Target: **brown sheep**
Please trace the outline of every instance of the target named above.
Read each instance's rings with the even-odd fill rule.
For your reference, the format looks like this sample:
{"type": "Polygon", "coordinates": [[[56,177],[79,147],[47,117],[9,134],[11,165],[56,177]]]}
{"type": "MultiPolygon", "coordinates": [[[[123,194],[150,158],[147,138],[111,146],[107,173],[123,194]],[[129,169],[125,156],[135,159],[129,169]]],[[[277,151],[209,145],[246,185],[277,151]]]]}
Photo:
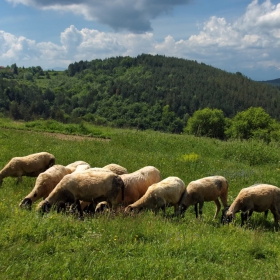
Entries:
{"type": "Polygon", "coordinates": [[[70,204],[77,203],[77,208],[82,218],[83,214],[80,205],[80,200],[87,202],[98,202],[103,200],[108,201],[110,205],[116,205],[116,197],[123,192],[124,185],[122,180],[119,176],[112,172],[88,172],[84,171],[79,173],[73,173],[65,176],[58,184],[45,200],[38,204],[37,210],[44,212],[48,212],[53,205],[57,205],[59,207],[61,203],[62,205],[69,202],[70,204]]]}
{"type": "MultiPolygon", "coordinates": [[[[134,203],[136,201],[145,194],[149,186],[150,186],[155,183],[157,183],[161,181],[161,175],[159,170],[153,166],[146,166],[132,173],[120,175],[120,176],[124,183],[124,193],[123,206],[127,206],[130,204],[134,203]]],[[[123,201],[121,201],[121,196],[120,193],[117,199],[119,204],[123,201]]]]}
{"type": "Polygon", "coordinates": [[[21,202],[19,206],[24,206],[31,207],[33,203],[41,198],[45,199],[51,192],[64,176],[69,174],[71,173],[71,169],[67,168],[62,165],[54,165],[48,169],[44,172],[40,173],[36,180],[35,185],[33,189],[21,202]]]}
{"type": "MultiPolygon", "coordinates": [[[[117,199],[118,203],[115,205],[123,204],[123,206],[127,206],[133,203],[143,196],[147,190],[149,186],[160,181],[161,177],[160,171],[156,168],[152,166],[146,166],[132,173],[120,175],[124,183],[124,195],[123,200],[120,194],[117,199]]],[[[85,202],[81,202],[82,210],[89,206],[89,203],[85,202]]],[[[94,171],[101,171],[106,168],[94,168],[88,169],[94,171]]],[[[99,206],[96,206],[98,211],[100,212],[99,206]]],[[[91,205],[91,209],[93,208],[91,205]]]]}
{"type": "Polygon", "coordinates": [[[195,210],[196,218],[198,218],[198,211],[197,207],[199,203],[199,214],[202,215],[202,210],[204,202],[214,201],[216,205],[216,211],[214,216],[214,220],[216,218],[221,208],[221,205],[219,200],[219,196],[224,207],[227,207],[228,187],[228,183],[226,179],[222,176],[208,176],[210,177],[205,177],[189,183],[184,194],[183,195],[179,204],[179,208],[182,215],[187,210],[190,205],[194,205],[195,210]]]}
{"type": "Polygon", "coordinates": [[[279,210],[280,212],[280,190],[278,187],[268,184],[258,184],[253,186],[241,189],[241,190],[233,202],[228,209],[225,214],[226,220],[227,222],[231,222],[235,217],[235,213],[241,211],[241,227],[247,219],[249,211],[249,217],[252,215],[253,211],[258,212],[265,212],[266,217],[269,209],[274,216],[274,220],[276,228],[278,228],[278,221],[280,217],[279,210]]]}
{"type": "Polygon", "coordinates": [[[41,173],[47,170],[47,169],[55,164],[55,156],[49,153],[45,152],[38,153],[32,154],[22,157],[15,157],[10,160],[0,172],[0,187],[4,178],[9,177],[17,177],[17,184],[22,181],[22,176],[37,177],[41,173]]]}
{"type": "Polygon", "coordinates": [[[152,209],[156,214],[160,208],[165,212],[165,208],[168,206],[174,206],[174,213],[176,213],[178,206],[179,201],[186,188],[184,182],[180,178],[171,176],[159,182],[154,184],[149,187],[144,195],[138,200],[132,204],[131,204],[125,208],[125,212],[128,212],[134,210],[138,212],[144,209],[152,209]]]}

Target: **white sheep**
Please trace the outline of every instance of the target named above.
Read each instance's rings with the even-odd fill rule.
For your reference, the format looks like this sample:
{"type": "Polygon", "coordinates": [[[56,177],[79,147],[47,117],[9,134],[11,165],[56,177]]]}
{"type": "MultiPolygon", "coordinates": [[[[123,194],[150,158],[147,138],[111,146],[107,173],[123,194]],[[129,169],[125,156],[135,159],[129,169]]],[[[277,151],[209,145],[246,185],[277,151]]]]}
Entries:
{"type": "Polygon", "coordinates": [[[0,172],[0,187],[4,178],[9,177],[17,177],[17,183],[20,183],[22,180],[22,176],[36,177],[42,172],[43,172],[55,164],[55,155],[45,152],[41,152],[39,153],[31,154],[26,156],[20,157],[15,157],[10,160],[0,172]]]}
{"type": "Polygon", "coordinates": [[[178,206],[179,201],[186,188],[184,183],[181,179],[177,177],[172,176],[150,186],[142,197],[132,204],[131,204],[125,208],[125,212],[129,212],[133,210],[138,212],[144,209],[148,209],[153,210],[156,214],[160,208],[165,212],[165,208],[168,206],[174,206],[174,213],[176,213],[178,206]]]}
{"type": "Polygon", "coordinates": [[[221,206],[219,199],[220,198],[224,207],[228,206],[227,205],[228,189],[228,181],[222,176],[209,176],[193,181],[189,183],[184,194],[183,195],[179,204],[180,213],[182,214],[188,209],[190,205],[194,205],[195,213],[198,219],[198,211],[197,207],[199,203],[199,214],[202,215],[202,210],[204,202],[214,201],[216,205],[216,211],[214,216],[214,220],[216,218],[220,210],[221,206]]]}
{"type": "Polygon", "coordinates": [[[44,172],[40,173],[36,180],[35,185],[32,191],[23,199],[19,205],[20,206],[26,206],[31,207],[33,203],[41,198],[45,199],[51,192],[61,180],[64,176],[69,174],[71,173],[71,169],[64,167],[66,166],[60,165],[54,165],[48,169],[44,172]]]}
{"type": "Polygon", "coordinates": [[[57,205],[59,209],[61,204],[70,203],[70,204],[77,203],[77,208],[82,218],[83,214],[80,205],[80,200],[88,202],[98,202],[104,200],[108,201],[110,205],[116,205],[116,198],[119,193],[123,193],[124,184],[120,176],[112,172],[90,172],[82,171],[84,172],[74,173],[64,176],[63,178],[49,195],[46,199],[38,204],[37,210],[44,212],[48,212],[53,205],[57,205]]]}
{"type": "Polygon", "coordinates": [[[145,194],[149,186],[150,186],[155,183],[157,183],[161,181],[161,175],[159,170],[153,166],[146,166],[132,173],[119,175],[120,176],[124,183],[124,198],[122,202],[121,196],[119,193],[118,199],[117,199],[119,203],[123,202],[123,206],[127,206],[130,204],[134,203],[136,201],[145,194]]]}
{"type": "Polygon", "coordinates": [[[268,184],[259,184],[255,185],[245,188],[241,189],[241,190],[233,202],[228,209],[225,214],[226,220],[227,222],[231,222],[235,217],[235,213],[241,211],[241,226],[246,221],[248,216],[248,211],[250,216],[252,215],[253,211],[258,212],[265,212],[266,217],[269,209],[274,216],[275,225],[278,229],[278,221],[280,217],[279,210],[280,212],[280,190],[278,187],[268,184]]]}
{"type": "Polygon", "coordinates": [[[91,167],[90,166],[87,162],[83,161],[79,160],[81,161],[76,161],[65,166],[67,168],[71,169],[71,172],[75,172],[77,168],[81,170],[83,169],[87,169],[91,167]]]}

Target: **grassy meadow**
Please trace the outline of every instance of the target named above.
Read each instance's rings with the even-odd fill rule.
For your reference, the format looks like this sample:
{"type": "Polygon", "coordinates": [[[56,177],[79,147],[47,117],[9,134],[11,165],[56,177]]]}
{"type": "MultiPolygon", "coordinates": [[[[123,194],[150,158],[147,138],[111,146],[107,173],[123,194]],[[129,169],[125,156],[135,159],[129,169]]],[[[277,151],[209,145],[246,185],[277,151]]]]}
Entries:
{"type": "MultiPolygon", "coordinates": [[[[273,216],[269,212],[268,219],[264,220],[263,214],[254,213],[247,225],[241,228],[239,213],[234,224],[222,226],[219,219],[213,220],[215,209],[215,202],[205,202],[203,210],[203,219],[196,219],[192,208],[188,209],[184,217],[172,217],[173,209],[169,208],[165,217],[161,212],[156,216],[150,212],[144,212],[125,217],[122,213],[107,213],[86,218],[82,222],[72,215],[58,214],[54,211],[42,216],[37,213],[34,204],[31,211],[18,208],[19,202],[34,188],[35,178],[23,177],[23,182],[17,186],[15,178],[5,178],[0,189],[0,279],[236,279],[272,279],[278,277],[280,253],[280,233],[275,231],[273,224],[273,216]]],[[[94,127],[88,124],[76,125],[63,125],[53,122],[16,123],[5,119],[0,119],[0,170],[13,157],[44,151],[52,153],[56,156],[56,163],[66,165],[77,160],[84,160],[94,167],[101,167],[109,163],[116,163],[126,167],[130,173],[149,164],[160,169],[163,178],[170,176],[178,176],[187,184],[192,180],[211,175],[223,175],[229,180],[229,204],[236,197],[240,189],[261,182],[280,186],[279,143],[264,144],[256,141],[242,142],[238,141],[222,142],[217,140],[183,135],[173,135],[150,131],[142,131],[94,127]],[[88,135],[84,137],[77,137],[82,134],[88,135]]]]}

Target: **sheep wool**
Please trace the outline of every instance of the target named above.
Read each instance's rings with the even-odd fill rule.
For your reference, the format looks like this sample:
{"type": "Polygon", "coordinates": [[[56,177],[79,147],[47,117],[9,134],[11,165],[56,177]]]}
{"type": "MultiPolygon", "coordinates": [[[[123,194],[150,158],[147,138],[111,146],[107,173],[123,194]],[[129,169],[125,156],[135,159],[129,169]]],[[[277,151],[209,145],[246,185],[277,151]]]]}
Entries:
{"type": "Polygon", "coordinates": [[[35,177],[49,168],[55,164],[55,156],[47,152],[42,152],[38,153],[32,154],[22,157],[15,157],[10,160],[0,172],[0,187],[4,178],[9,177],[17,177],[17,183],[20,183],[22,180],[22,176],[35,177]]]}
{"type": "Polygon", "coordinates": [[[171,176],[161,181],[150,186],[142,197],[134,203],[126,207],[125,212],[129,212],[133,210],[140,211],[144,209],[148,209],[153,210],[156,214],[160,208],[165,212],[166,206],[174,206],[174,214],[178,208],[178,204],[181,197],[185,190],[185,184],[180,178],[171,176]]]}

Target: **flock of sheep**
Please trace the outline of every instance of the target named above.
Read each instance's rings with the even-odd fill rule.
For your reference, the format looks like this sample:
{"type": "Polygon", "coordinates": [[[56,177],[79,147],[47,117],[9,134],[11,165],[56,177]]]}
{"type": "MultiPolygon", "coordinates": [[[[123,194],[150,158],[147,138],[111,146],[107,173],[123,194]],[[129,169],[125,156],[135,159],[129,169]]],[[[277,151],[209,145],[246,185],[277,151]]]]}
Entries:
{"type": "Polygon", "coordinates": [[[77,161],[64,166],[55,163],[55,156],[46,152],[41,152],[23,157],[13,157],[0,172],[0,186],[5,177],[16,177],[19,184],[24,176],[37,177],[33,190],[20,202],[20,206],[30,208],[36,200],[43,199],[37,206],[37,210],[43,213],[49,211],[54,205],[60,211],[66,208],[66,205],[71,205],[72,209],[76,209],[82,219],[84,211],[91,209],[95,212],[102,211],[106,208],[116,209],[120,204],[124,209],[124,213],[137,212],[148,208],[156,213],[161,209],[165,212],[166,206],[174,206],[174,215],[183,215],[190,205],[194,205],[196,216],[202,215],[203,202],[214,201],[216,205],[216,210],[214,218],[216,218],[221,208],[220,198],[223,208],[221,222],[226,224],[234,219],[237,212],[241,212],[241,226],[253,212],[265,212],[266,217],[269,209],[274,216],[274,221],[277,228],[280,212],[280,188],[267,184],[257,184],[241,190],[231,205],[228,205],[228,181],[222,176],[210,176],[190,182],[187,186],[180,178],[173,176],[162,179],[159,170],[152,166],[146,166],[132,173],[128,173],[127,169],[117,164],[109,164],[101,168],[93,168],[87,163],[83,161],[77,161]]]}

